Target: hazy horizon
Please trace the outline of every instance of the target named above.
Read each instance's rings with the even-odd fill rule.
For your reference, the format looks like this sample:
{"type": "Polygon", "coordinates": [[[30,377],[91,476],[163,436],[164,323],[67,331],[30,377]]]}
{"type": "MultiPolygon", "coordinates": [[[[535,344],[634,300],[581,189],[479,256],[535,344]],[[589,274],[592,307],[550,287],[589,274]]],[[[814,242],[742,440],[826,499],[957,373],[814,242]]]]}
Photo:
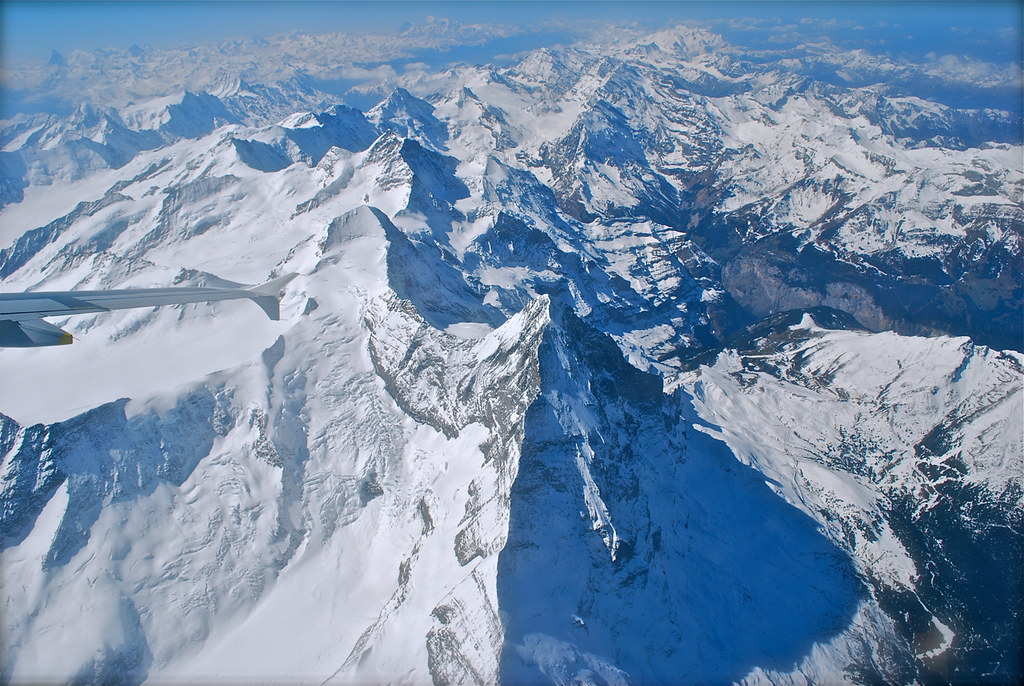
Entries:
{"type": "Polygon", "coordinates": [[[77,50],[127,49],[134,45],[156,48],[215,43],[257,37],[270,38],[298,31],[312,34],[397,32],[407,24],[421,24],[436,18],[467,24],[488,24],[515,28],[523,50],[537,47],[528,40],[531,35],[571,24],[580,27],[595,22],[636,23],[649,27],[694,21],[726,35],[733,44],[766,39],[780,41],[797,26],[803,38],[826,37],[844,48],[859,47],[893,55],[949,54],[994,62],[1021,62],[1021,3],[1011,2],[903,2],[899,3],[799,2],[728,2],[713,4],[694,2],[440,2],[405,0],[390,2],[339,2],[327,1],[263,2],[247,0],[206,2],[176,1],[146,2],[28,2],[21,0],[2,3],[3,61],[6,65],[45,62],[54,51],[64,54],[77,50]]]}

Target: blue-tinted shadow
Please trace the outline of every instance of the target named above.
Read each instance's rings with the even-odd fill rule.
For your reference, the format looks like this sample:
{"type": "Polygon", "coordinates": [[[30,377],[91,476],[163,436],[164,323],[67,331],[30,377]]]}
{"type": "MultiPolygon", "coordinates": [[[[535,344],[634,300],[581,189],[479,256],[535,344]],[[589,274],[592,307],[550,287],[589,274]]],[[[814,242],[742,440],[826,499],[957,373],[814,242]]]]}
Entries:
{"type": "Polygon", "coordinates": [[[506,632],[500,668],[501,682],[510,684],[577,681],[680,684],[735,682],[757,667],[788,672],[798,665],[816,642],[826,641],[849,625],[863,591],[851,561],[819,531],[815,521],[776,495],[759,472],[738,462],[725,444],[694,428],[699,421],[686,394],[662,395],[659,380],[627,365],[612,342],[570,316],[551,329],[541,348],[542,394],[528,411],[520,469],[512,490],[509,540],[499,559],[498,586],[499,608],[506,632]],[[588,509],[578,455],[586,442],[593,449],[590,474],[611,517],[611,525],[595,526],[588,509]],[[586,435],[573,430],[577,418],[588,415],[586,435]],[[614,541],[615,560],[604,538],[614,541]]]}

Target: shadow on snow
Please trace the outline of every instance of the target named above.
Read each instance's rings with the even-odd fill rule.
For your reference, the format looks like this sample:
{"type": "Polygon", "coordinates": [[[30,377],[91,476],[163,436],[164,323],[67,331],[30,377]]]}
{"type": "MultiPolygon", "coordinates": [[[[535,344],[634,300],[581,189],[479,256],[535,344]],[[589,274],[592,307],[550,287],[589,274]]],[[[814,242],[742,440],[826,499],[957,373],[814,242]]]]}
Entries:
{"type": "Polygon", "coordinates": [[[759,472],[738,462],[725,444],[693,428],[699,420],[685,393],[665,396],[659,379],[628,366],[614,343],[566,311],[555,315],[540,351],[541,393],[528,412],[519,474],[512,489],[509,540],[499,559],[498,599],[506,634],[499,672],[503,683],[578,683],[717,683],[738,681],[756,668],[790,671],[819,643],[848,627],[862,593],[851,561],[819,531],[815,522],[772,492],[759,472]],[[601,517],[602,504],[584,494],[597,492],[609,517],[601,517]]]}

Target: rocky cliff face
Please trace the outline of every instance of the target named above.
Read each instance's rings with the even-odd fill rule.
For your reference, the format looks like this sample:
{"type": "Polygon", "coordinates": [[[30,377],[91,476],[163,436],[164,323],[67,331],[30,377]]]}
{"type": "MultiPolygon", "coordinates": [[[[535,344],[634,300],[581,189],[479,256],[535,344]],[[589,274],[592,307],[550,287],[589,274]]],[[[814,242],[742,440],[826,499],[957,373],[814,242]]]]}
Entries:
{"type": "Polygon", "coordinates": [[[77,337],[70,349],[0,351],[0,552],[5,680],[111,682],[242,679],[432,683],[925,682],[1020,679],[1022,530],[1021,186],[1019,116],[1001,110],[962,110],[912,95],[910,67],[854,70],[858,56],[831,55],[806,74],[783,55],[761,54],[756,63],[713,33],[680,27],[627,42],[535,51],[509,67],[459,67],[407,79],[366,111],[321,102],[326,96],[303,79],[262,85],[239,80],[139,103],[15,118],[3,127],[0,275],[9,289],[251,283],[295,271],[276,323],[240,302],[106,313],[58,322],[77,337]]]}

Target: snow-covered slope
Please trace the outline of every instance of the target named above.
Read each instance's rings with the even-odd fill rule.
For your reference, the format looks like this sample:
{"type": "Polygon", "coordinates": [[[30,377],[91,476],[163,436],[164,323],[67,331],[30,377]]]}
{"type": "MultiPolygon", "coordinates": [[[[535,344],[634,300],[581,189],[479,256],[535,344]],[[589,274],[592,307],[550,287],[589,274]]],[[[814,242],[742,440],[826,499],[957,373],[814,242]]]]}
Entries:
{"type": "MultiPolygon", "coordinates": [[[[858,83],[812,78],[782,54],[751,59],[706,30],[681,27],[627,40],[536,51],[510,66],[410,70],[367,111],[335,103],[303,78],[262,84],[229,73],[237,52],[221,47],[225,76],[185,91],[178,80],[134,85],[135,100],[84,104],[71,114],[21,115],[3,124],[0,277],[8,290],[256,283],[293,271],[277,323],[243,302],[113,312],[53,322],[76,335],[71,348],[0,350],[0,554],[4,681],[165,682],[247,681],[452,683],[773,683],[1012,681],[1020,677],[1022,525],[1021,187],[1019,116],[997,110],[963,111],[907,93],[910,71],[860,54],[831,55],[858,83]]],[[[296,37],[316,57],[341,38],[296,37]]]]}
{"type": "Polygon", "coordinates": [[[1010,676],[1004,657],[1020,650],[1021,558],[1019,535],[1024,467],[1024,399],[1022,355],[975,346],[969,339],[901,337],[895,334],[823,329],[809,313],[797,322],[784,323],[716,356],[713,363],[679,375],[674,383],[693,391],[693,406],[704,423],[700,430],[724,440],[740,461],[755,468],[779,494],[812,517],[851,554],[861,576],[872,581],[872,596],[896,623],[898,634],[915,637],[903,647],[908,659],[915,655],[924,662],[923,679],[971,680],[984,673],[1002,681],[1010,676]]]}

